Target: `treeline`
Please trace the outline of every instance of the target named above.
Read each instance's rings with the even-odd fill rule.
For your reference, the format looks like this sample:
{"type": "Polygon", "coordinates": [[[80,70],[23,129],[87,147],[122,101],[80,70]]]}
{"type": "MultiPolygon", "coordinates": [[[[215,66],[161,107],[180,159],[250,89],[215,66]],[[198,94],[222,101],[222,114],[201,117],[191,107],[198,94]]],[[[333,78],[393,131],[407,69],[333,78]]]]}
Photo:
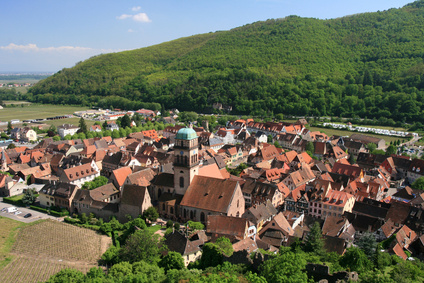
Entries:
{"type": "Polygon", "coordinates": [[[228,31],[212,33],[185,38],[142,49],[98,56],[78,64],[73,69],[65,69],[39,83],[30,90],[27,99],[35,102],[77,104],[106,107],[113,103],[118,103],[120,108],[127,109],[152,103],[151,107],[177,108],[184,111],[213,112],[212,105],[217,102],[232,106],[234,114],[248,114],[258,116],[273,116],[279,113],[290,115],[360,117],[392,119],[396,121],[409,122],[413,121],[424,122],[423,108],[424,98],[424,1],[420,0],[402,8],[379,12],[362,14],[329,20],[322,20],[292,16],[283,19],[258,22],[228,31]]]}

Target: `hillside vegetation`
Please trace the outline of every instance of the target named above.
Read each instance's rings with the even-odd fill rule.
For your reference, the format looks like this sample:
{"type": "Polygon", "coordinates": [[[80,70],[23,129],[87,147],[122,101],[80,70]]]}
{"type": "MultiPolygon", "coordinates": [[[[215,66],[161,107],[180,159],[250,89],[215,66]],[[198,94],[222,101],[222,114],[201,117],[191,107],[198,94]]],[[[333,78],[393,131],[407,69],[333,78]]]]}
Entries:
{"type": "Polygon", "coordinates": [[[30,90],[27,99],[37,102],[93,105],[129,109],[144,107],[157,109],[161,107],[211,112],[213,103],[218,102],[233,106],[233,114],[271,115],[279,113],[298,115],[325,115],[351,117],[355,116],[400,121],[424,121],[423,109],[424,101],[424,1],[420,0],[407,5],[400,9],[354,15],[336,19],[324,20],[291,16],[286,18],[258,22],[230,30],[193,36],[141,49],[97,56],[62,71],[40,82],[30,90]]]}

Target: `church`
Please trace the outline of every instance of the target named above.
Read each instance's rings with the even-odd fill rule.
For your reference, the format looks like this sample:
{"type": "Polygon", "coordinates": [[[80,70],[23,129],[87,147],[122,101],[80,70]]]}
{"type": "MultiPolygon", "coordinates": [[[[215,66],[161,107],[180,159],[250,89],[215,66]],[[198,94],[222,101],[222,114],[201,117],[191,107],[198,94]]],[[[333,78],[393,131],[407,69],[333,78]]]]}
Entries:
{"type": "Polygon", "coordinates": [[[159,174],[153,183],[151,191],[152,198],[158,202],[158,212],[165,217],[184,222],[190,220],[195,221],[206,222],[207,215],[222,215],[240,217],[243,215],[245,208],[245,201],[238,181],[224,178],[220,172],[216,164],[201,166],[198,157],[198,137],[195,131],[191,128],[182,128],[176,133],[174,148],[174,157],[173,166],[174,174],[164,173],[159,174]]]}

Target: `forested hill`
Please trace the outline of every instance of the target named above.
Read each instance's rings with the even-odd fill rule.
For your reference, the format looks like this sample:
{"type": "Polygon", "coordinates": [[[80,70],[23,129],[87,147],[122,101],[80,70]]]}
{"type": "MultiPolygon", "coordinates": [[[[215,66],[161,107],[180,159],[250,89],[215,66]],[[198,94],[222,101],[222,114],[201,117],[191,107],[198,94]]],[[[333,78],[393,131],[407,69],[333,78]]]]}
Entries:
{"type": "Polygon", "coordinates": [[[214,101],[233,106],[233,113],[263,115],[277,114],[355,116],[406,121],[424,121],[424,0],[411,3],[399,9],[347,16],[342,18],[323,20],[293,16],[281,19],[258,22],[230,30],[188,37],[141,49],[97,56],[62,71],[40,82],[29,91],[28,100],[49,103],[81,104],[130,109],[140,106],[174,108],[209,112],[214,101]]]}

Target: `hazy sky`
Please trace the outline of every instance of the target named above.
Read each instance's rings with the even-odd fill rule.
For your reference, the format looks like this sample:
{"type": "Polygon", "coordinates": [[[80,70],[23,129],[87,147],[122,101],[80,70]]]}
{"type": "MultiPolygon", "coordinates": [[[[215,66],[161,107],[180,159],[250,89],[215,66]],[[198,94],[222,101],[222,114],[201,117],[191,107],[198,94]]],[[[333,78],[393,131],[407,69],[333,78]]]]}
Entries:
{"type": "Polygon", "coordinates": [[[101,53],[115,52],[140,48],[187,36],[221,30],[227,30],[250,23],[275,18],[281,18],[291,15],[324,19],[335,18],[358,13],[380,11],[403,6],[413,0],[251,0],[151,0],[147,1],[131,0],[1,0],[0,19],[0,73],[11,72],[55,72],[63,68],[74,66],[76,62],[84,60],[101,53]]]}

